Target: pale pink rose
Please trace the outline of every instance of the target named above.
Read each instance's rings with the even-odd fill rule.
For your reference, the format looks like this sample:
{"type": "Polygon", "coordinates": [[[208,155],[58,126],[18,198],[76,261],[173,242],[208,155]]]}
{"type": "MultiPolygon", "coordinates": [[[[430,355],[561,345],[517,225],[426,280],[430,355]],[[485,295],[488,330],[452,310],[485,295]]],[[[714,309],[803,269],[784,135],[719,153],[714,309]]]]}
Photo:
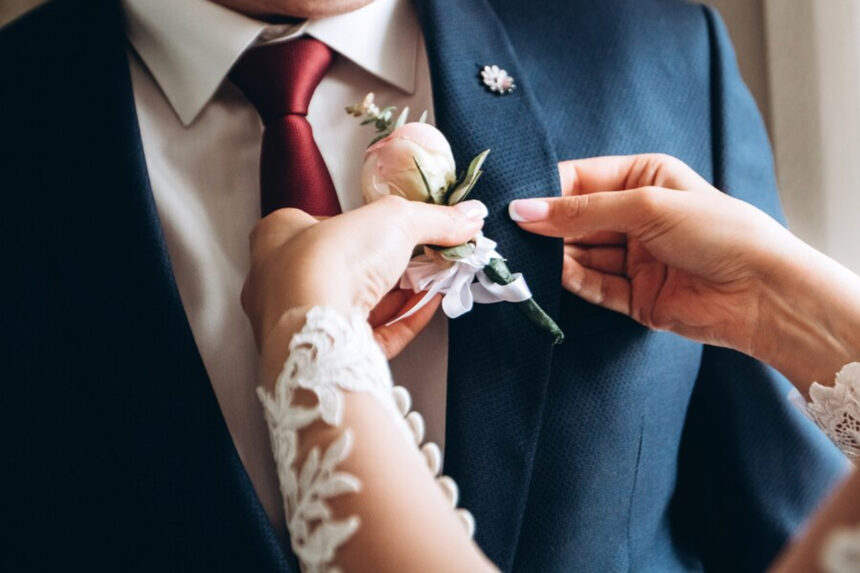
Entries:
{"type": "Polygon", "coordinates": [[[419,164],[431,189],[435,191],[446,188],[456,179],[454,158],[448,141],[440,131],[429,124],[413,122],[405,124],[395,130],[388,136],[367,149],[362,170],[361,184],[364,197],[367,203],[389,195],[400,196],[412,201],[432,202],[415,163],[419,164]]]}

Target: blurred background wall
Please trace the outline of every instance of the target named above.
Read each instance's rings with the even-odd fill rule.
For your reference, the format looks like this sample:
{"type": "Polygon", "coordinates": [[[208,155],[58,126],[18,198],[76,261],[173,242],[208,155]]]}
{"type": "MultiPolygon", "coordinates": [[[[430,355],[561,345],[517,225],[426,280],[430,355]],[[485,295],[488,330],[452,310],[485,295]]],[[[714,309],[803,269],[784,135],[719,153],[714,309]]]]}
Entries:
{"type": "Polygon", "coordinates": [[[860,273],[860,39],[860,0],[711,0],[725,18],[737,48],[742,71],[767,120],[774,148],[781,193],[791,228],[803,238],[860,273]]]}
{"type": "MultiPolygon", "coordinates": [[[[860,0],[707,0],[722,13],[735,43],[742,72],[765,118],[773,143],[781,194],[791,228],[802,238],[860,273],[860,38],[860,0]]],[[[40,0],[0,0],[0,26],[38,3],[40,0]]]]}

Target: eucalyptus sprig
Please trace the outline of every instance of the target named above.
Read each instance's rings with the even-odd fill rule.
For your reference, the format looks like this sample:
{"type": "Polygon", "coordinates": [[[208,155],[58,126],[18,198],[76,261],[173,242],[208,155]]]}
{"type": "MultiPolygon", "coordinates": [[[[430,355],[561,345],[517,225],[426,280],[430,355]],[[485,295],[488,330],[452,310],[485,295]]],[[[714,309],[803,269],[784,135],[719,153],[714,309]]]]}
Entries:
{"type": "MultiPolygon", "coordinates": [[[[376,130],[376,135],[369,144],[370,146],[390,135],[394,130],[408,122],[409,107],[405,107],[395,120],[396,106],[388,106],[381,109],[374,103],[375,96],[372,92],[367,94],[361,103],[350,105],[345,108],[346,112],[355,117],[364,117],[359,125],[368,125],[373,124],[376,130]]],[[[426,109],[419,118],[418,123],[425,123],[427,118],[426,109]]]]}

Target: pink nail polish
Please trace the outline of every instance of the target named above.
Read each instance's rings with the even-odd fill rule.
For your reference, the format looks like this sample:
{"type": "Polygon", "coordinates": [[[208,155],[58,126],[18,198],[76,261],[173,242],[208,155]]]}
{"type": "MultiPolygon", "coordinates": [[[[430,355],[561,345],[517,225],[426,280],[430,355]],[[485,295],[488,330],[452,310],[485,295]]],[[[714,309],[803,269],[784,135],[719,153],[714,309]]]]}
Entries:
{"type": "Polygon", "coordinates": [[[475,200],[469,200],[455,205],[455,208],[464,213],[467,218],[474,220],[481,220],[487,217],[488,213],[488,209],[482,202],[475,200]]]}
{"type": "Polygon", "coordinates": [[[516,222],[536,222],[544,220],[548,217],[549,213],[550,207],[548,202],[540,199],[526,199],[512,201],[509,205],[509,215],[512,220],[516,222]]]}

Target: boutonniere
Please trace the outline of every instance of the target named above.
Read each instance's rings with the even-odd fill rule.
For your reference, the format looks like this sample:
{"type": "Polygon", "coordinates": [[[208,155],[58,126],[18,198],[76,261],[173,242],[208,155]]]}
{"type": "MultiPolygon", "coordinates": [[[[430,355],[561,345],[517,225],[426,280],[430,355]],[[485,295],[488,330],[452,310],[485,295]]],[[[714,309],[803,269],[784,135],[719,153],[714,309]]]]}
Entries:
{"type": "MultiPolygon", "coordinates": [[[[411,200],[451,206],[465,200],[483,172],[482,167],[490,151],[486,150],[476,156],[460,177],[456,176],[456,166],[449,142],[441,131],[426,122],[426,112],[415,122],[408,122],[409,108],[404,108],[398,115],[395,107],[379,108],[374,102],[373,94],[368,94],[362,102],[346,108],[347,113],[361,119],[362,125],[373,125],[376,133],[365,153],[361,179],[361,187],[365,201],[370,202],[389,195],[396,195],[411,200]]],[[[515,303],[527,318],[551,335],[555,345],[563,342],[564,334],[557,325],[534,300],[523,276],[510,271],[505,260],[496,250],[496,243],[480,233],[468,242],[454,247],[444,248],[428,245],[410,263],[400,282],[403,289],[426,293],[415,306],[395,320],[407,317],[425,305],[437,294],[443,294],[442,309],[449,318],[455,318],[470,311],[475,303],[494,303],[503,301],[515,303]]]]}

